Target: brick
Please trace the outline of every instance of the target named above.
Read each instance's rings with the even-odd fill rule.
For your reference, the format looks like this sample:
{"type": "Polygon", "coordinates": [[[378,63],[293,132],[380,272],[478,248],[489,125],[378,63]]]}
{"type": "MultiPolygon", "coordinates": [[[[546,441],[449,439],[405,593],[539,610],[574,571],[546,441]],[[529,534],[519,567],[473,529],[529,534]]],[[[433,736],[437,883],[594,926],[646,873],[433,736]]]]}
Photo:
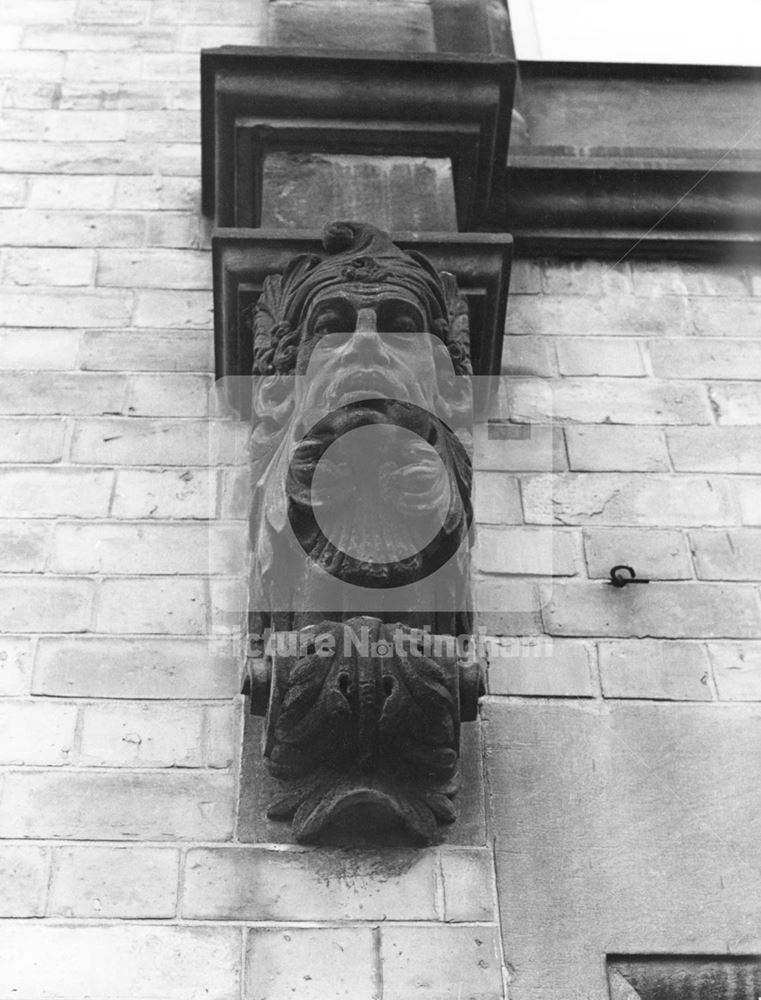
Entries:
{"type": "Polygon", "coordinates": [[[599,643],[599,662],[603,697],[620,699],[691,700],[711,700],[710,667],[706,650],[703,644],[677,641],[659,642],[655,640],[642,639],[635,642],[599,643]]]}
{"type": "Polygon", "coordinates": [[[474,487],[474,514],[476,521],[480,523],[517,524],[522,522],[522,512],[517,477],[504,473],[480,471],[476,473],[474,487]]]}
{"type": "Polygon", "coordinates": [[[556,697],[593,697],[597,694],[594,679],[593,650],[589,644],[558,640],[525,640],[519,644],[507,640],[490,643],[488,657],[488,691],[493,695],[556,697]]]}
{"type": "Polygon", "coordinates": [[[0,991],[10,996],[33,996],[38,1000],[111,1000],[114,996],[114,979],[118,976],[119,996],[147,1000],[160,996],[166,1000],[237,1000],[239,990],[240,930],[229,928],[158,926],[64,926],[10,922],[0,927],[0,946],[7,958],[0,973],[0,991]]]}
{"type": "Polygon", "coordinates": [[[77,714],[77,706],[49,702],[19,701],[0,702],[0,763],[4,765],[63,765],[71,762],[77,714]]]}
{"type": "Polygon", "coordinates": [[[637,377],[645,375],[645,369],[638,341],[618,337],[609,339],[604,338],[562,339],[556,345],[559,371],[563,376],[608,376],[637,377]]]}
{"type": "Polygon", "coordinates": [[[0,208],[15,208],[23,206],[27,197],[27,180],[25,177],[6,174],[0,177],[0,208]]]}
{"type": "Polygon", "coordinates": [[[80,421],[75,424],[71,450],[72,461],[91,464],[200,465],[207,464],[210,459],[210,424],[204,421],[181,420],[127,419],[107,419],[80,421]]]}
{"type": "MultiPolygon", "coordinates": [[[[200,116],[193,110],[176,110],[163,109],[159,111],[134,109],[129,113],[126,138],[130,142],[153,143],[159,135],[163,144],[200,142],[200,116]]],[[[209,43],[204,43],[201,47],[205,47],[209,43]]]]}
{"type": "Polygon", "coordinates": [[[94,592],[92,581],[64,578],[57,578],[14,575],[0,579],[0,630],[8,632],[45,632],[49,631],[70,632],[79,632],[87,630],[90,624],[94,592]]]}
{"type": "Polygon", "coordinates": [[[549,471],[566,469],[566,461],[562,430],[546,422],[530,423],[509,423],[486,424],[480,423],[474,429],[474,448],[473,465],[476,470],[492,470],[500,472],[521,471],[549,471]]]}
{"type": "MultiPolygon", "coordinates": [[[[8,109],[4,111],[3,118],[0,124],[0,139],[9,139],[19,141],[33,141],[43,138],[45,123],[44,115],[26,109],[19,111],[8,109]]],[[[0,42],[0,52],[4,49],[4,45],[0,42]]]]}
{"type": "Polygon", "coordinates": [[[145,327],[166,326],[176,328],[188,327],[203,328],[210,327],[213,315],[213,306],[210,293],[187,291],[183,292],[163,291],[138,291],[135,321],[136,327],[145,327]]]}
{"type": "Polygon", "coordinates": [[[51,915],[73,918],[170,918],[175,914],[179,860],[178,852],[167,848],[74,846],[56,849],[49,910],[51,915]]]}
{"type": "Polygon", "coordinates": [[[536,528],[521,526],[522,527],[479,528],[475,556],[475,564],[482,573],[529,575],[572,576],[578,572],[580,560],[577,555],[577,548],[572,534],[549,526],[536,528]]]}
{"type": "Polygon", "coordinates": [[[2,519],[0,523],[0,564],[3,568],[3,572],[41,572],[46,564],[49,533],[49,525],[35,521],[2,519]]]}
{"type": "Polygon", "coordinates": [[[213,367],[212,343],[207,333],[190,331],[182,333],[169,330],[148,332],[125,330],[117,334],[109,331],[89,331],[84,334],[82,349],[82,367],[87,370],[116,371],[211,371],[213,367]]]}
{"type": "Polygon", "coordinates": [[[503,349],[501,370],[502,374],[511,376],[528,375],[539,377],[547,377],[555,374],[556,368],[552,342],[547,338],[541,338],[526,336],[512,336],[505,339],[503,349]]]}
{"type": "Polygon", "coordinates": [[[185,249],[198,247],[201,241],[198,211],[190,212],[160,212],[148,217],[145,244],[150,247],[173,247],[185,249]]]}
{"type": "Polygon", "coordinates": [[[4,918],[13,917],[39,917],[44,916],[50,864],[50,852],[46,849],[38,846],[5,844],[0,846],[0,916],[4,918]]]}
{"type": "Polygon", "coordinates": [[[151,5],[149,0],[122,0],[116,8],[106,0],[80,0],[77,9],[77,21],[86,23],[130,25],[141,25],[145,23],[149,15],[151,5]]]}
{"type": "Polygon", "coordinates": [[[32,641],[27,637],[19,637],[1,636],[0,641],[0,696],[23,696],[30,692],[32,668],[32,641]]]}
{"type": "Polygon", "coordinates": [[[383,925],[381,932],[381,954],[384,1000],[407,1000],[411,997],[421,1000],[460,1000],[466,996],[471,1000],[498,1000],[503,994],[502,970],[497,929],[493,926],[418,926],[398,927],[383,925]]]}
{"type": "Polygon", "coordinates": [[[567,474],[551,477],[537,476],[524,480],[521,487],[525,514],[527,523],[556,523],[564,525],[578,524],[675,526],[734,525],[737,519],[732,491],[727,483],[719,478],[658,475],[567,474]]]}
{"type": "Polygon", "coordinates": [[[761,472],[761,427],[698,427],[667,430],[666,435],[668,447],[676,471],[696,471],[748,473],[761,472]]]}
{"type": "Polygon", "coordinates": [[[94,268],[94,260],[92,252],[87,250],[61,249],[44,249],[40,248],[28,249],[20,248],[4,251],[2,255],[2,268],[3,280],[6,284],[25,285],[82,286],[90,284],[94,268]]]}
{"type": "MultiPolygon", "coordinates": [[[[184,23],[218,24],[220,17],[220,9],[217,0],[194,0],[192,7],[186,9],[185,5],[177,0],[153,0],[151,15],[151,23],[176,25],[180,14],[184,23]]],[[[226,0],[224,10],[224,20],[239,24],[247,24],[256,19],[255,7],[247,0],[226,0]]]]}
{"type": "Polygon", "coordinates": [[[127,379],[123,375],[56,372],[0,372],[0,411],[11,414],[69,415],[76,414],[109,414],[126,412],[127,379]]]}
{"type": "Polygon", "coordinates": [[[75,368],[80,346],[81,335],[79,331],[65,330],[0,330],[0,370],[17,369],[56,370],[75,368]]]}
{"type": "Polygon", "coordinates": [[[708,386],[709,396],[719,425],[756,425],[761,424],[761,388],[757,382],[727,382],[723,384],[712,384],[708,386]]]}
{"type": "Polygon", "coordinates": [[[62,84],[56,97],[58,106],[63,109],[104,109],[123,110],[190,109],[200,110],[200,89],[190,83],[176,83],[166,82],[158,89],[150,83],[137,80],[111,84],[103,81],[96,90],[84,82],[70,82],[62,84]]]}
{"type": "Polygon", "coordinates": [[[0,461],[11,463],[41,462],[58,462],[63,456],[66,428],[63,420],[55,419],[13,417],[15,418],[0,418],[0,461]]]}
{"type": "Polygon", "coordinates": [[[406,919],[435,920],[439,918],[436,908],[437,857],[434,851],[395,850],[386,856],[364,855],[360,852],[322,849],[318,852],[297,850],[277,851],[255,848],[195,849],[188,851],[181,912],[184,918],[217,920],[222,919],[266,921],[322,921],[406,919]],[[326,879],[326,871],[335,875],[326,879]]]}
{"type": "Polygon", "coordinates": [[[9,838],[25,838],[105,840],[227,840],[232,832],[233,782],[230,776],[212,772],[155,772],[42,770],[6,772],[1,798],[0,835],[9,838]]]}
{"type": "Polygon", "coordinates": [[[761,701],[761,643],[745,642],[741,644],[709,643],[708,650],[720,699],[730,701],[761,701]]]}
{"type": "Polygon", "coordinates": [[[4,53],[0,70],[0,76],[16,79],[20,78],[60,80],[65,56],[59,53],[43,52],[18,51],[4,53]]]}
{"type": "Polygon", "coordinates": [[[618,564],[632,565],[639,576],[650,579],[669,580],[690,579],[693,575],[689,549],[686,536],[681,531],[653,528],[596,528],[584,529],[583,536],[589,577],[608,579],[611,568],[618,564]]]}
{"type": "MultiPolygon", "coordinates": [[[[245,44],[257,44],[254,29],[255,22],[252,17],[262,10],[262,5],[254,4],[238,24],[228,15],[226,7],[223,25],[219,23],[220,17],[219,12],[209,19],[209,23],[181,27],[175,48],[179,52],[187,51],[196,53],[201,48],[229,45],[231,37],[246,39],[245,44]]],[[[259,13],[259,26],[263,26],[263,16],[259,13]]]]}
{"type": "Polygon", "coordinates": [[[219,515],[223,518],[248,519],[252,493],[252,472],[250,464],[219,470],[219,515]]]}
{"type": "Polygon", "coordinates": [[[659,334],[673,336],[676,331],[688,331],[686,304],[678,298],[651,300],[622,295],[588,296],[542,296],[518,295],[511,297],[507,320],[507,331],[518,334],[590,336],[645,336],[659,334]]]}
{"type": "MultiPolygon", "coordinates": [[[[0,215],[8,245],[55,247],[68,247],[73,245],[80,247],[104,247],[135,246],[142,244],[145,227],[144,217],[133,213],[100,212],[90,213],[72,211],[14,210],[4,210],[0,215]]],[[[55,169],[62,169],[62,164],[55,164],[55,169]]]]}
{"type": "Polygon", "coordinates": [[[212,375],[171,374],[164,373],[156,375],[129,375],[126,411],[132,416],[191,416],[202,417],[208,415],[213,391],[212,375]]]}
{"type": "Polygon", "coordinates": [[[601,583],[579,584],[556,582],[552,588],[547,602],[543,609],[543,621],[548,634],[563,636],[597,636],[689,638],[753,638],[761,635],[758,588],[742,584],[655,582],[645,586],[617,589],[601,583]]]}
{"type": "Polygon", "coordinates": [[[19,22],[23,23],[42,22],[48,24],[70,22],[74,15],[76,4],[75,0],[5,0],[0,11],[0,22],[19,22]]]}
{"type": "Polygon", "coordinates": [[[495,895],[493,859],[490,849],[460,849],[453,847],[445,847],[439,852],[444,899],[444,914],[446,922],[493,921],[495,917],[494,899],[495,895]]]}
{"type": "Polygon", "coordinates": [[[143,58],[142,68],[144,80],[172,80],[191,79],[198,74],[198,53],[189,54],[181,53],[146,53],[143,58]]]}
{"type": "Polygon", "coordinates": [[[713,337],[758,337],[761,326],[761,302],[753,299],[736,300],[726,299],[716,300],[694,299],[689,303],[695,332],[699,335],[713,337]]]}
{"type": "Polygon", "coordinates": [[[52,81],[40,81],[24,79],[5,80],[3,86],[4,102],[7,107],[22,108],[27,108],[35,110],[46,109],[54,106],[60,92],[60,85],[52,81]]]}
{"type": "MultiPolygon", "coordinates": [[[[198,176],[200,168],[200,144],[196,141],[183,143],[176,142],[158,146],[156,150],[156,167],[159,172],[173,176],[198,176]]],[[[197,75],[197,68],[194,73],[197,75]]]]}
{"type": "Polygon", "coordinates": [[[132,251],[104,250],[99,253],[96,283],[102,286],[115,286],[127,288],[137,287],[167,289],[211,289],[211,257],[206,251],[184,251],[150,250],[132,251]]]}
{"type": "Polygon", "coordinates": [[[510,276],[510,294],[536,294],[542,292],[541,273],[540,266],[536,261],[521,259],[512,261],[510,276]]]}
{"type": "MultiPolygon", "coordinates": [[[[0,142],[0,151],[8,170],[33,174],[65,173],[78,174],[148,174],[154,169],[155,149],[138,144],[91,142],[56,142],[43,140],[38,142],[0,142]]],[[[115,229],[118,220],[112,221],[111,214],[102,216],[100,229],[107,231],[115,229]]],[[[27,233],[39,224],[30,211],[23,216],[27,233]]],[[[48,235],[47,245],[66,246],[65,237],[60,235],[54,240],[48,235]]],[[[82,245],[135,245],[135,241],[95,244],[86,240],[82,245]]],[[[55,232],[59,233],[62,220],[55,219],[50,222],[56,224],[55,232]]]]}
{"type": "Polygon", "coordinates": [[[61,468],[27,468],[0,468],[0,507],[6,515],[13,515],[37,517],[56,516],[87,517],[104,516],[108,510],[114,477],[112,472],[96,470],[61,468]]]}
{"type": "Polygon", "coordinates": [[[517,579],[505,581],[491,579],[485,580],[477,580],[475,585],[477,618],[478,624],[490,635],[534,635],[541,631],[541,607],[539,590],[533,583],[517,579]]]}
{"type": "Polygon", "coordinates": [[[22,30],[22,25],[10,25],[5,28],[0,36],[0,49],[5,51],[14,50],[20,47],[22,30]]]}
{"type": "Polygon", "coordinates": [[[243,572],[246,549],[246,535],[237,527],[205,524],[99,523],[92,524],[59,524],[55,530],[52,554],[52,569],[57,572],[85,573],[154,574],[166,575],[178,574],[229,573],[243,572]]]}
{"type": "Polygon", "coordinates": [[[736,489],[741,509],[741,520],[743,524],[752,525],[761,525],[761,479],[742,478],[736,482],[736,489]]]}
{"type": "Polygon", "coordinates": [[[668,456],[662,429],[654,427],[611,425],[591,425],[593,426],[566,427],[565,432],[570,470],[578,471],[622,471],[667,472],[670,468],[668,456]]]}
{"type": "Polygon", "coordinates": [[[213,474],[206,468],[179,469],[163,470],[119,470],[116,476],[116,487],[112,508],[112,516],[116,518],[187,518],[208,519],[214,516],[216,497],[216,484],[213,474]]]}
{"type": "MultiPolygon", "coordinates": [[[[30,189],[27,204],[29,208],[42,209],[83,209],[91,212],[110,208],[113,202],[116,182],[112,176],[47,176],[43,175],[30,178],[30,189]]],[[[141,206],[132,205],[133,210],[141,206]]]]}
{"type": "Polygon", "coordinates": [[[132,309],[132,292],[100,292],[96,294],[73,293],[67,290],[58,292],[37,290],[33,292],[13,292],[0,295],[0,306],[3,310],[3,323],[8,326],[51,327],[60,326],[64,327],[123,326],[128,325],[132,309]]]}
{"type": "Polygon", "coordinates": [[[297,996],[301,1000],[374,1000],[378,995],[376,987],[377,976],[374,951],[374,931],[367,927],[268,928],[256,927],[249,930],[246,953],[245,1000],[292,1000],[297,996]]]}
{"type": "Polygon", "coordinates": [[[188,212],[200,212],[200,179],[191,177],[168,177],[160,175],[144,176],[122,177],[116,178],[116,187],[114,207],[118,209],[159,211],[174,210],[184,210],[188,212]]]}
{"type": "Polygon", "coordinates": [[[233,765],[241,740],[241,711],[243,707],[242,702],[233,706],[229,705],[209,706],[205,709],[205,719],[204,740],[205,748],[204,763],[208,767],[225,769],[233,765]]]}
{"type": "Polygon", "coordinates": [[[682,340],[662,339],[647,342],[654,374],[658,377],[673,379],[761,379],[761,342],[725,339],[721,340],[699,339],[682,340]]]}
{"type": "Polygon", "coordinates": [[[175,34],[171,29],[159,28],[125,31],[120,27],[68,25],[64,27],[45,25],[28,27],[24,32],[23,41],[24,48],[37,49],[88,51],[109,51],[132,49],[153,51],[168,50],[173,47],[175,34]]]}
{"type": "Polygon", "coordinates": [[[628,263],[610,264],[606,261],[573,260],[569,261],[545,261],[542,268],[542,286],[545,293],[552,295],[596,295],[629,294],[632,290],[632,283],[628,263]]]}
{"type": "Polygon", "coordinates": [[[745,529],[719,531],[694,531],[689,534],[698,578],[708,580],[759,580],[761,576],[761,532],[745,529]]]}
{"type": "Polygon", "coordinates": [[[136,79],[140,77],[141,67],[141,57],[140,53],[110,52],[105,53],[89,52],[70,52],[66,54],[63,76],[63,80],[85,80],[89,82],[106,81],[118,81],[122,79],[136,79]]]}
{"type": "Polygon", "coordinates": [[[101,586],[96,619],[96,630],[105,633],[135,633],[144,634],[157,633],[203,635],[206,630],[207,602],[205,581],[193,578],[130,578],[105,580],[101,586]]]}
{"type": "Polygon", "coordinates": [[[661,260],[655,261],[634,260],[630,263],[635,294],[651,296],[672,295],[746,296],[748,291],[746,279],[735,264],[711,264],[704,262],[693,264],[686,262],[673,263],[661,260]]]}
{"type": "Polygon", "coordinates": [[[45,114],[45,138],[52,142],[63,141],[69,142],[90,140],[96,135],[99,142],[123,142],[127,137],[127,121],[124,111],[94,111],[56,110],[45,114]]]}
{"type": "Polygon", "coordinates": [[[595,379],[593,390],[588,380],[564,379],[549,386],[538,380],[510,380],[507,389],[512,417],[517,420],[539,421],[556,420],[589,423],[644,424],[708,424],[713,421],[707,394],[703,386],[680,383],[667,383],[648,380],[608,379],[595,379]]]}
{"type": "Polygon", "coordinates": [[[84,709],[79,763],[90,766],[107,767],[181,767],[196,768],[202,766],[203,707],[191,705],[149,703],[132,705],[122,702],[117,705],[104,704],[88,706],[84,709]]]}
{"type": "MultiPolygon", "coordinates": [[[[227,648],[215,645],[204,639],[153,638],[149,639],[92,637],[72,639],[50,637],[39,640],[32,690],[34,694],[70,697],[161,700],[179,697],[186,699],[210,699],[229,698],[238,693],[240,686],[238,679],[239,664],[227,648]]],[[[11,671],[9,695],[28,691],[31,654],[15,640],[7,640],[11,645],[6,662],[20,666],[7,668],[11,671]]]]}

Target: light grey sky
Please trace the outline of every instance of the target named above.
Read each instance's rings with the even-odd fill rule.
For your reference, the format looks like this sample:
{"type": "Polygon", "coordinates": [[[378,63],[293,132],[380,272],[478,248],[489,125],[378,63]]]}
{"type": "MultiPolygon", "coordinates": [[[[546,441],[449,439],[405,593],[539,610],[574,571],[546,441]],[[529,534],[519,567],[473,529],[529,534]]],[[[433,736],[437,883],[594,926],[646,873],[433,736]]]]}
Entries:
{"type": "Polygon", "coordinates": [[[508,0],[518,58],[576,61],[590,61],[761,65],[761,0],[508,0]]]}

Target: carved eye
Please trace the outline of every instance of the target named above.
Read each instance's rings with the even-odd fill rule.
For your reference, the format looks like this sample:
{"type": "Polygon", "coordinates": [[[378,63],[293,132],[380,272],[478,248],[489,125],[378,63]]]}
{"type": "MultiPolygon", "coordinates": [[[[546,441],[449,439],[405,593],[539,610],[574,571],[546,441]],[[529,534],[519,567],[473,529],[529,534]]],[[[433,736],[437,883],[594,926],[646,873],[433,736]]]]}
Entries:
{"type": "Polygon", "coordinates": [[[424,324],[423,317],[413,305],[403,302],[386,302],[381,304],[378,314],[378,331],[384,333],[400,333],[405,334],[421,332],[424,330],[424,324]]]}
{"type": "Polygon", "coordinates": [[[340,333],[350,333],[354,328],[354,309],[347,303],[339,305],[332,305],[321,310],[313,316],[310,325],[312,334],[317,337],[340,333]]]}

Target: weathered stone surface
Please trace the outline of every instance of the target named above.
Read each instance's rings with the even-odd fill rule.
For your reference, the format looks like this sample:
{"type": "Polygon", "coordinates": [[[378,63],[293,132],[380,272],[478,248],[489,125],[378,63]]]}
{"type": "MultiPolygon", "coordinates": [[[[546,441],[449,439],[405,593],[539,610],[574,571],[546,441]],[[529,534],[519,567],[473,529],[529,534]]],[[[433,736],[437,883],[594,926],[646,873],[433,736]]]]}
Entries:
{"type": "Polygon", "coordinates": [[[522,511],[518,483],[516,477],[507,473],[481,471],[476,473],[474,479],[474,517],[477,522],[488,524],[519,524],[522,520],[522,511]]]}
{"type": "Polygon", "coordinates": [[[61,766],[72,762],[77,712],[77,705],[28,701],[18,701],[0,702],[0,762],[4,765],[38,765],[61,766]]]}
{"type": "Polygon", "coordinates": [[[618,564],[632,565],[638,576],[647,579],[691,579],[693,574],[687,537],[683,532],[675,530],[628,528],[610,528],[596,527],[584,529],[583,536],[588,572],[591,578],[609,578],[611,568],[618,564]]]}
{"type": "Polygon", "coordinates": [[[761,643],[746,642],[741,644],[720,643],[709,643],[708,648],[718,692],[721,699],[731,701],[761,701],[761,643]]]}
{"type": "Polygon", "coordinates": [[[503,997],[502,972],[496,928],[487,924],[475,927],[462,926],[430,927],[411,926],[403,927],[383,926],[381,933],[381,950],[384,1000],[408,1000],[413,997],[423,1000],[460,1000],[466,996],[471,1000],[499,1000],[503,997]]]}
{"type": "Polygon", "coordinates": [[[751,638],[761,636],[761,621],[758,588],[745,584],[654,582],[646,586],[631,585],[625,588],[617,588],[601,583],[582,584],[559,582],[552,587],[543,610],[543,620],[547,631],[553,635],[579,636],[664,637],[704,637],[751,638]]]}
{"type": "Polygon", "coordinates": [[[502,472],[526,471],[547,472],[554,470],[564,470],[567,466],[562,429],[542,420],[536,423],[514,423],[491,425],[477,424],[474,431],[474,452],[473,465],[476,470],[490,470],[502,472]]]}
{"type": "Polygon", "coordinates": [[[611,425],[591,425],[582,427],[565,427],[565,435],[569,458],[569,468],[574,471],[591,471],[595,472],[622,471],[665,472],[669,470],[669,461],[662,429],[654,427],[611,425]]]}
{"type": "Polygon", "coordinates": [[[724,531],[690,531],[690,541],[694,555],[697,576],[701,579],[710,580],[759,580],[761,576],[761,533],[750,528],[724,531]]]}
{"type": "Polygon", "coordinates": [[[499,888],[506,962],[512,967],[510,994],[516,1000],[561,996],[608,1000],[604,961],[605,954],[756,952],[759,946],[758,897],[761,886],[761,847],[756,835],[757,761],[761,746],[758,706],[602,704],[489,704],[483,709],[487,722],[487,756],[495,820],[499,888]]]}
{"type": "Polygon", "coordinates": [[[543,637],[538,639],[524,639],[517,643],[508,639],[489,644],[488,667],[488,692],[493,695],[539,696],[544,697],[594,697],[597,693],[597,685],[594,679],[595,653],[593,644],[561,640],[555,641],[543,637]]]}
{"type": "Polygon", "coordinates": [[[50,864],[50,853],[47,848],[31,845],[0,844],[0,917],[39,917],[44,915],[50,864]]]}
{"type": "Polygon", "coordinates": [[[377,957],[377,930],[367,927],[340,928],[336,927],[297,927],[275,928],[257,927],[249,930],[246,954],[245,1000],[292,1000],[297,996],[306,1000],[377,1000],[380,973],[377,957]]]}
{"type": "Polygon", "coordinates": [[[535,527],[524,526],[512,528],[503,527],[495,528],[482,527],[479,531],[474,556],[476,567],[483,573],[527,575],[574,576],[579,570],[581,560],[576,540],[570,532],[550,526],[535,527]]]}
{"type": "Polygon", "coordinates": [[[447,922],[490,922],[495,920],[494,877],[493,857],[490,848],[468,849],[445,848],[440,851],[440,866],[444,898],[444,915],[447,922]]]}
{"type": "Polygon", "coordinates": [[[711,401],[719,425],[756,425],[761,424],[761,390],[757,381],[753,382],[730,382],[709,384],[708,388],[711,401]]]}
{"type": "Polygon", "coordinates": [[[28,694],[30,690],[32,667],[32,643],[31,638],[4,636],[0,640],[0,696],[16,696],[28,694]]]}
{"type": "Polygon", "coordinates": [[[609,376],[638,377],[646,374],[639,341],[622,338],[571,338],[558,341],[556,347],[560,374],[567,376],[609,376]]]}
{"type": "Polygon", "coordinates": [[[676,471],[695,471],[741,473],[761,473],[761,428],[757,427],[695,427],[666,429],[668,448],[676,471]]]}
{"type": "Polygon", "coordinates": [[[58,772],[13,771],[6,773],[0,795],[0,836],[11,838],[31,837],[57,839],[126,840],[228,840],[232,832],[233,782],[227,775],[210,774],[101,772],[96,771],[58,772]]]}
{"type": "Polygon", "coordinates": [[[89,766],[140,767],[200,767],[203,763],[203,743],[204,709],[201,705],[144,703],[130,704],[122,702],[115,704],[87,705],[83,711],[79,763],[89,766]]]}
{"type": "Polygon", "coordinates": [[[599,644],[599,665],[603,696],[607,698],[625,698],[709,701],[713,698],[710,667],[705,645],[695,642],[642,640],[599,644]]]}
{"type": "Polygon", "coordinates": [[[0,925],[0,946],[5,957],[0,970],[0,992],[9,996],[34,997],[38,1000],[80,1000],[85,996],[94,1000],[112,1000],[115,996],[146,1000],[160,996],[169,1000],[238,1000],[239,986],[240,931],[232,928],[145,926],[86,926],[68,927],[37,923],[8,921],[0,925]]]}
{"type": "Polygon", "coordinates": [[[186,918],[223,920],[227,919],[260,921],[433,920],[441,919],[436,902],[439,861],[437,851],[381,850],[274,850],[245,848],[191,849],[187,855],[181,913],[186,918]]]}
{"type": "Polygon", "coordinates": [[[761,343],[749,340],[665,339],[647,341],[654,375],[660,378],[683,379],[761,379],[761,343]]]}
{"type": "Polygon", "coordinates": [[[94,918],[167,918],[175,916],[179,858],[178,852],[169,848],[73,846],[56,849],[50,901],[50,914],[65,917],[94,918]]]}
{"type": "Polygon", "coordinates": [[[390,52],[431,52],[436,50],[430,4],[425,0],[414,0],[401,3],[397,0],[379,0],[370,7],[355,0],[279,0],[272,8],[269,36],[271,44],[282,47],[343,49],[356,50],[378,49],[390,52]]]}

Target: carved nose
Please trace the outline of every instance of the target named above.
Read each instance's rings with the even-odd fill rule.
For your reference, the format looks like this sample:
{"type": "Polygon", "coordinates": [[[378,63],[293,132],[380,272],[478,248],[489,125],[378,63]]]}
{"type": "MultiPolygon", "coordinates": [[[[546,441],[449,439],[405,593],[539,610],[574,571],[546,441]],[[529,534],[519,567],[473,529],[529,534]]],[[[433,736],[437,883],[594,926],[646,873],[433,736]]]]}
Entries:
{"type": "Polygon", "coordinates": [[[375,308],[365,307],[358,310],[355,327],[355,333],[377,333],[377,320],[375,308]]]}

